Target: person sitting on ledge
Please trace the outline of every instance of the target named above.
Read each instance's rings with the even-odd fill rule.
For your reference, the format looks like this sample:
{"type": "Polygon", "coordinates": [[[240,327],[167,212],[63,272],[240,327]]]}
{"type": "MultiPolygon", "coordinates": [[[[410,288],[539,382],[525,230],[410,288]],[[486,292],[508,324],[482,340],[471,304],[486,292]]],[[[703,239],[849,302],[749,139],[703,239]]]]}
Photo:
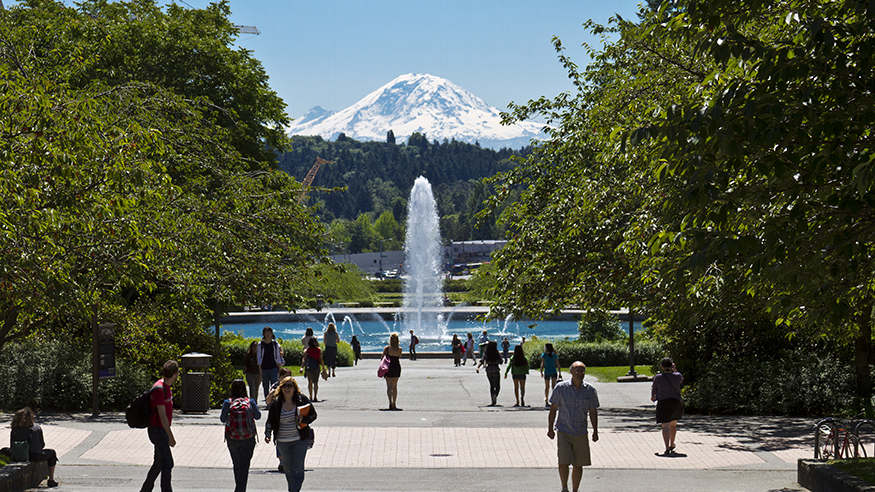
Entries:
{"type": "Polygon", "coordinates": [[[16,412],[11,423],[12,428],[10,438],[11,444],[15,442],[27,442],[29,445],[29,461],[46,461],[48,466],[49,476],[47,484],[49,488],[58,486],[54,476],[55,468],[58,461],[56,451],[45,447],[44,437],[41,427],[35,423],[35,417],[33,411],[28,407],[24,407],[16,412]]]}

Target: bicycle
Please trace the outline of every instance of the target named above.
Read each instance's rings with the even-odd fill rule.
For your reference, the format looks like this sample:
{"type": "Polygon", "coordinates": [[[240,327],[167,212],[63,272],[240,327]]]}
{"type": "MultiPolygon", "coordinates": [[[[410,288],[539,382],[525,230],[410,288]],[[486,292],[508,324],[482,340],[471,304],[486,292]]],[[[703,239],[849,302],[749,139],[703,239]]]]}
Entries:
{"type": "Polygon", "coordinates": [[[815,424],[815,459],[841,459],[861,457],[866,457],[867,453],[860,437],[861,430],[868,436],[875,428],[875,422],[868,420],[857,420],[863,414],[861,413],[849,420],[828,417],[821,420],[815,424]]]}

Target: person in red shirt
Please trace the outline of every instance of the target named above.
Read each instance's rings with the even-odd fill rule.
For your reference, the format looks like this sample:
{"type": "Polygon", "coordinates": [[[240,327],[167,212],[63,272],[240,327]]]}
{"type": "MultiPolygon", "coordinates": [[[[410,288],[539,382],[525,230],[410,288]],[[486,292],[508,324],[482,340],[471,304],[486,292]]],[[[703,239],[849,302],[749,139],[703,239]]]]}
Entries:
{"type": "Polygon", "coordinates": [[[154,444],[155,450],[153,462],[141,490],[143,492],[151,492],[158,475],[161,474],[161,492],[172,492],[171,481],[171,472],[174,464],[170,448],[175,446],[176,442],[171,429],[173,403],[171,387],[178,377],[179,369],[178,363],[171,359],[163,365],[163,378],[158,380],[153,386],[150,393],[150,405],[152,410],[148,432],[150,441],[154,444]]]}

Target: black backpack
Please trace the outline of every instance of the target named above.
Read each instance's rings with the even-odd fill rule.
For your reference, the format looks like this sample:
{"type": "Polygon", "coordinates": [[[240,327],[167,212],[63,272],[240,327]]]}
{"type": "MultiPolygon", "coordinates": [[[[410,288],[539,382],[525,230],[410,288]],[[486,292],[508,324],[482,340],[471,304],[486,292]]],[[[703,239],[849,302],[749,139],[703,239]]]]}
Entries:
{"type": "Polygon", "coordinates": [[[151,399],[150,395],[153,387],[137,396],[126,408],[126,421],[130,428],[147,428],[150,424],[151,412],[151,399]]]}

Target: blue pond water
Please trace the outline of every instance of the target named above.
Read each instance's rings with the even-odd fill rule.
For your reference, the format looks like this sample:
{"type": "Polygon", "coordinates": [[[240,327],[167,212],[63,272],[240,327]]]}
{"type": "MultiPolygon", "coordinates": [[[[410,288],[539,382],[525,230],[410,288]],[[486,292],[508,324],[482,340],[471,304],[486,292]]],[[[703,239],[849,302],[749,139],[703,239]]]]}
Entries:
{"type": "MultiPolygon", "coordinates": [[[[264,326],[271,326],[278,339],[299,340],[304,334],[307,327],[312,327],[320,341],[328,323],[333,321],[337,327],[341,339],[348,342],[353,335],[357,336],[364,352],[380,352],[388,342],[389,335],[395,331],[401,336],[402,348],[406,351],[409,338],[409,328],[405,328],[403,322],[392,320],[384,320],[375,315],[373,320],[358,320],[348,316],[335,318],[329,313],[307,321],[284,322],[275,322],[264,320],[254,323],[224,323],[222,327],[224,331],[230,331],[251,338],[260,338],[264,326]]],[[[456,320],[450,319],[429,330],[416,333],[420,340],[417,350],[421,352],[451,350],[450,342],[454,333],[464,340],[468,332],[474,333],[475,341],[483,330],[487,330],[489,339],[500,342],[506,336],[511,344],[511,348],[525,337],[530,340],[533,335],[543,339],[560,340],[565,338],[576,339],[578,334],[576,321],[527,321],[523,322],[494,320],[490,322],[484,322],[473,320],[456,320]]],[[[640,330],[640,322],[635,321],[634,331],[640,330]]]]}

